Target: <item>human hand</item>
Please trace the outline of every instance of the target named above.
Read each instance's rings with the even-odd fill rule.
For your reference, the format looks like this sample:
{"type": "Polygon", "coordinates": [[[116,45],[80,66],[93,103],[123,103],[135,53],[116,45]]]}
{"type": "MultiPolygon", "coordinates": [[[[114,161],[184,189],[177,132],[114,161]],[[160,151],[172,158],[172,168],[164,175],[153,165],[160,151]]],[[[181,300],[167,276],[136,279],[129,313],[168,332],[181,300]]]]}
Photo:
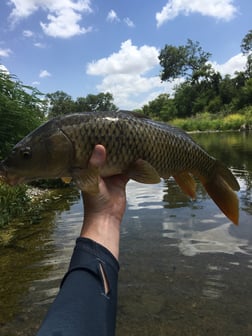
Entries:
{"type": "MultiPolygon", "coordinates": [[[[99,177],[98,192],[97,194],[82,192],[84,208],[84,221],[80,236],[89,238],[99,243],[109,249],[118,260],[119,252],[120,224],[125,211],[126,203],[126,194],[125,189],[128,181],[128,177],[124,175],[117,175],[104,178],[99,177]]],[[[89,163],[90,167],[101,169],[106,160],[106,149],[101,145],[96,145],[90,159],[89,163]]]]}

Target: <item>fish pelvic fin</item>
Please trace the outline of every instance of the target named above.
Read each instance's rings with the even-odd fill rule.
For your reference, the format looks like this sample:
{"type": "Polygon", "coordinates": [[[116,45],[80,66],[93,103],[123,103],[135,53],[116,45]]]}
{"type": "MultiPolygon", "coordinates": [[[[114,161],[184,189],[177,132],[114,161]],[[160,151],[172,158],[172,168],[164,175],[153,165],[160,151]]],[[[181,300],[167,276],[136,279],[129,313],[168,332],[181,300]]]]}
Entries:
{"type": "Polygon", "coordinates": [[[72,179],[72,177],[61,177],[61,179],[64,183],[69,184],[71,183],[72,179]]]}
{"type": "Polygon", "coordinates": [[[176,182],[185,194],[186,194],[193,199],[197,198],[196,197],[196,184],[194,179],[190,173],[186,172],[184,172],[177,174],[173,175],[174,178],[176,182]]]}
{"type": "Polygon", "coordinates": [[[158,173],[154,167],[146,161],[141,159],[138,159],[138,160],[129,166],[126,173],[129,178],[141,183],[150,184],[155,184],[160,182],[160,177],[158,173]]]}
{"type": "Polygon", "coordinates": [[[86,169],[79,169],[75,168],[73,172],[73,177],[76,184],[79,189],[84,192],[93,195],[97,194],[99,191],[99,170],[98,168],[86,169]]]}
{"type": "Polygon", "coordinates": [[[209,195],[226,216],[235,224],[238,225],[239,217],[239,201],[237,195],[234,191],[239,191],[240,187],[236,179],[229,169],[225,166],[219,161],[216,161],[215,167],[213,169],[213,173],[210,179],[207,179],[201,176],[198,177],[209,195]]]}

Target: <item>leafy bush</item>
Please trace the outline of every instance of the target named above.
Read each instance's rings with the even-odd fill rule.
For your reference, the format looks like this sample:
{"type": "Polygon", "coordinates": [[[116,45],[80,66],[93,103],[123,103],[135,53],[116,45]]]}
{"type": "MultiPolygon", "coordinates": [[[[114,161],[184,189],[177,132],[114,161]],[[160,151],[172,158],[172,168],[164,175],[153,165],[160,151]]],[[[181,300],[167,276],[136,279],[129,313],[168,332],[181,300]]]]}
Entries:
{"type": "Polygon", "coordinates": [[[175,126],[179,127],[187,131],[205,131],[224,130],[222,131],[229,130],[239,130],[243,124],[250,125],[250,129],[252,126],[252,106],[238,112],[240,113],[229,114],[225,116],[221,114],[217,115],[206,113],[198,114],[194,117],[188,118],[180,118],[174,119],[171,123],[175,126]]]}
{"type": "Polygon", "coordinates": [[[8,221],[18,216],[22,215],[27,207],[27,205],[30,200],[30,199],[26,192],[27,190],[27,186],[23,185],[15,187],[8,187],[10,186],[4,184],[0,184],[0,214],[1,212],[0,221],[0,227],[4,226],[8,221]]]}
{"type": "Polygon", "coordinates": [[[223,130],[236,130],[240,129],[241,125],[243,125],[245,122],[245,116],[242,115],[237,113],[238,114],[231,114],[224,117],[223,122],[223,130]]]}
{"type": "Polygon", "coordinates": [[[14,76],[0,70],[0,121],[1,119],[0,128],[0,158],[6,155],[15,143],[16,143],[44,120],[44,109],[45,107],[44,102],[41,98],[41,94],[37,89],[24,85],[14,76]]]}

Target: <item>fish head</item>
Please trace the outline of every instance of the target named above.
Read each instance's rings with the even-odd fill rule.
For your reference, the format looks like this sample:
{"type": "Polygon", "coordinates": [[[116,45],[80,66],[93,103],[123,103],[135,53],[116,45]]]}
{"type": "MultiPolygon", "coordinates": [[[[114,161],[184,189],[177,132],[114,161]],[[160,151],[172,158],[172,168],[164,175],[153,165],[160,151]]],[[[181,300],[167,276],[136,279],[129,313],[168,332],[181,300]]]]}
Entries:
{"type": "Polygon", "coordinates": [[[9,156],[0,163],[0,175],[4,181],[10,185],[14,185],[34,180],[46,178],[56,178],[66,175],[69,171],[73,154],[73,147],[71,142],[67,136],[52,122],[50,121],[39,127],[34,131],[29,134],[14,146],[9,156]]]}

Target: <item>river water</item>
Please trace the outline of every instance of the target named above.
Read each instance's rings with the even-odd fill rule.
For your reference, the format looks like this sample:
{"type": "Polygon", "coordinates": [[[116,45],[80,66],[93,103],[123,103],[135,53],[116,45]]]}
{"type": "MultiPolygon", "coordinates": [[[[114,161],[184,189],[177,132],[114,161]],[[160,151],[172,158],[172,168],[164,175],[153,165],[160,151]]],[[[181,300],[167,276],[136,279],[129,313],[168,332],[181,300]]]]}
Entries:
{"type": "MultiPolygon", "coordinates": [[[[229,166],[237,177],[241,187],[239,194],[240,202],[240,224],[236,227],[222,214],[199,184],[197,191],[197,199],[193,202],[182,193],[172,179],[162,182],[158,185],[145,185],[129,182],[127,189],[128,205],[122,225],[121,242],[117,336],[153,335],[190,336],[221,335],[238,336],[252,335],[252,165],[252,133],[204,133],[192,135],[207,151],[229,166]]],[[[57,291],[61,279],[67,269],[73,246],[82,224],[82,205],[77,191],[60,190],[48,201],[45,211],[32,223],[28,217],[20,218],[0,232],[0,336],[34,335],[57,291]]]]}

